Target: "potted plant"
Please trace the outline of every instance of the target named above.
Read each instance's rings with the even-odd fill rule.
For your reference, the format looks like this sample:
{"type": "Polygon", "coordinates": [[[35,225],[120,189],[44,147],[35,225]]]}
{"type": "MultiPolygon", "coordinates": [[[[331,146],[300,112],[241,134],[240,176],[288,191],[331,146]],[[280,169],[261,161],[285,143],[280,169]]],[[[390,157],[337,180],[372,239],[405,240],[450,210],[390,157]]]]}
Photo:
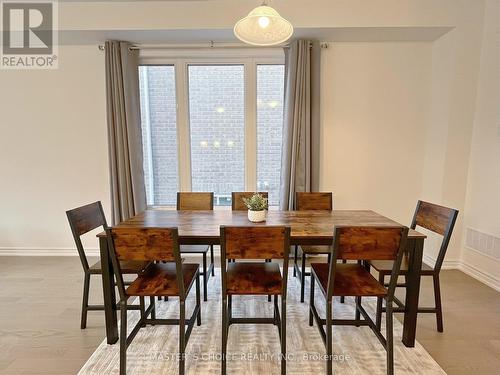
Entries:
{"type": "Polygon", "coordinates": [[[261,194],[255,193],[249,198],[242,198],[244,203],[248,209],[248,219],[252,222],[262,222],[266,220],[266,211],[268,208],[268,199],[263,197],[261,194]]]}

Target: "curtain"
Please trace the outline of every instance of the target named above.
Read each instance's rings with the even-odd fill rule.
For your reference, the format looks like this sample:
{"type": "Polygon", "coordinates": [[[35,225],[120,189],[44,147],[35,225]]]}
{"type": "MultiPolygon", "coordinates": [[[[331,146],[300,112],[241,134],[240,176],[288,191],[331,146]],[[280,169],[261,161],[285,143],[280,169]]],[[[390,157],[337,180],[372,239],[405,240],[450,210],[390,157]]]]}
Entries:
{"type": "Polygon", "coordinates": [[[318,41],[294,40],[285,50],[285,96],[282,153],[280,187],[280,210],[290,210],[295,208],[295,192],[319,191],[319,151],[320,111],[320,46],[318,41]]]}
{"type": "Polygon", "coordinates": [[[126,42],[114,41],[107,41],[105,45],[105,59],[107,114],[109,152],[112,218],[114,225],[146,209],[146,199],[144,179],[140,114],[138,63],[138,50],[129,50],[130,44],[126,42]]]}

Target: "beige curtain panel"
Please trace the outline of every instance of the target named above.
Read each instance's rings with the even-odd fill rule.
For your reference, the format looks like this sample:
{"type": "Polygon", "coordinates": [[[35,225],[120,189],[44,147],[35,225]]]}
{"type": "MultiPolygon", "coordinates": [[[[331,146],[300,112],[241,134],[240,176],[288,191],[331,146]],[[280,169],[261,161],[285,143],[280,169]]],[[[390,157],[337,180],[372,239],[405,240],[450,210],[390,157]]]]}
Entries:
{"type": "Polygon", "coordinates": [[[320,46],[318,41],[294,40],[285,50],[285,98],[281,171],[280,188],[280,210],[291,210],[295,208],[295,192],[319,191],[319,151],[320,111],[320,46]]]}
{"type": "Polygon", "coordinates": [[[107,99],[107,114],[110,172],[112,214],[114,225],[146,209],[146,198],[144,180],[141,130],[138,65],[138,50],[129,50],[130,44],[126,42],[114,41],[108,41],[105,46],[106,85],[107,99]]]}

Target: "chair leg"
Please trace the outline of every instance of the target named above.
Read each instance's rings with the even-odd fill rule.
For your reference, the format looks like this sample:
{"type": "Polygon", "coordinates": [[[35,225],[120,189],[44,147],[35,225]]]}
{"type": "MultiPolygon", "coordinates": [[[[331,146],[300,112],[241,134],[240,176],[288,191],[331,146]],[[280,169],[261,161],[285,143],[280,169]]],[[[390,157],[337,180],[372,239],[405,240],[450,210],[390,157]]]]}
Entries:
{"type": "MultiPolygon", "coordinates": [[[[145,313],[145,300],[143,296],[139,297],[140,307],[140,314],[141,320],[144,320],[146,318],[145,313]]],[[[147,325],[144,322],[142,325],[143,327],[147,325]]]]}
{"type": "Polygon", "coordinates": [[[184,375],[185,371],[185,349],[186,345],[185,340],[185,301],[181,298],[179,308],[180,313],[179,322],[179,375],[184,375]]]}
{"type": "Polygon", "coordinates": [[[281,319],[281,355],[282,353],[281,362],[281,373],[282,375],[286,375],[286,351],[287,353],[286,346],[286,299],[282,294],[281,319]]]}
{"type": "Polygon", "coordinates": [[[120,309],[121,313],[120,328],[120,338],[119,336],[120,342],[120,375],[126,375],[126,353],[127,347],[126,343],[127,339],[127,306],[126,301],[122,301],[120,309]]]}
{"type": "MultiPolygon", "coordinates": [[[[341,296],[340,298],[340,302],[343,303],[345,303],[345,296],[341,296]]],[[[343,265],[344,264],[347,263],[347,260],[343,259],[345,260],[342,260],[343,265]]],[[[330,259],[330,255],[329,253],[329,257],[330,259]]]]}
{"type": "Polygon", "coordinates": [[[310,299],[309,318],[309,326],[313,326],[313,318],[312,307],[314,306],[315,288],[315,278],[311,272],[310,283],[310,299]]]}
{"type": "MultiPolygon", "coordinates": [[[[376,319],[376,324],[375,324],[378,331],[382,330],[381,329],[381,325],[382,307],[382,297],[377,297],[376,319]]],[[[384,280],[385,278],[383,274],[379,272],[379,276],[378,280],[381,285],[384,285],[384,280]]]]}
{"type": "MultiPolygon", "coordinates": [[[[272,299],[271,295],[268,295],[268,302],[271,302],[272,299]]],[[[264,260],[267,262],[271,262],[273,260],[269,259],[264,260]]]]}
{"type": "Polygon", "coordinates": [[[197,317],[197,326],[200,326],[201,324],[201,307],[200,288],[200,278],[199,271],[196,276],[196,304],[199,309],[199,311],[197,317]]]}
{"type": "Polygon", "coordinates": [[[301,299],[300,300],[302,304],[304,301],[304,297],[305,293],[304,288],[305,290],[305,275],[306,259],[306,255],[303,251],[302,253],[301,266],[301,292],[300,290],[301,295],[301,299]]]}
{"type": "Polygon", "coordinates": [[[225,296],[222,301],[222,337],[221,360],[221,373],[222,375],[226,375],[226,357],[227,349],[228,327],[227,304],[227,300],[225,296]]]}
{"type": "Polygon", "coordinates": [[[214,255],[214,250],[213,245],[210,246],[211,260],[211,264],[213,265],[212,270],[212,276],[215,276],[215,272],[214,255]]]}
{"type": "Polygon", "coordinates": [[[296,271],[298,256],[298,247],[296,244],[294,247],[294,260],[293,275],[294,277],[298,276],[296,275],[296,271]]]}
{"type": "Polygon", "coordinates": [[[154,306],[153,307],[151,311],[151,317],[152,319],[156,319],[156,310],[155,299],[154,297],[150,297],[150,305],[154,306]]]}
{"type": "Polygon", "coordinates": [[[332,375],[333,371],[332,356],[333,358],[332,339],[332,301],[327,300],[326,303],[326,337],[327,371],[327,375],[332,375]]]}
{"type": "Polygon", "coordinates": [[[359,327],[360,325],[360,310],[359,310],[361,306],[361,296],[357,296],[355,299],[355,321],[357,322],[356,327],[359,327]]]}
{"type": "Polygon", "coordinates": [[[386,343],[387,365],[387,375],[394,375],[394,369],[393,346],[393,319],[392,302],[386,302],[386,343]]]}
{"type": "Polygon", "coordinates": [[[440,287],[439,274],[438,276],[437,274],[433,276],[434,292],[435,300],[436,316],[437,328],[438,332],[443,332],[443,318],[442,309],[441,298],[440,287]]]}
{"type": "Polygon", "coordinates": [[[273,312],[274,313],[273,316],[275,323],[276,326],[277,324],[277,318],[278,314],[277,313],[277,309],[276,307],[278,303],[278,295],[274,295],[273,312]]]}
{"type": "Polygon", "coordinates": [[[203,283],[204,297],[204,301],[207,301],[207,285],[208,281],[207,268],[207,256],[206,252],[204,253],[203,254],[202,264],[203,270],[203,283]]]}
{"type": "Polygon", "coordinates": [[[89,298],[90,276],[90,274],[85,273],[84,280],[84,287],[82,303],[81,320],[81,329],[85,329],[86,328],[87,318],[88,306],[89,298]]]}

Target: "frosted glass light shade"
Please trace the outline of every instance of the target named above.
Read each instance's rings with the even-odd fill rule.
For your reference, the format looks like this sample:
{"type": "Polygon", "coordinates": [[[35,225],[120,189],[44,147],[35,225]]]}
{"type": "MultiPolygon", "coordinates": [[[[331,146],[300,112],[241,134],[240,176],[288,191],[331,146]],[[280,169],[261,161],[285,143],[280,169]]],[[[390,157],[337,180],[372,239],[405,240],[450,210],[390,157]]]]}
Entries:
{"type": "Polygon", "coordinates": [[[289,39],[293,33],[293,27],[290,22],[280,16],[278,12],[265,4],[254,9],[245,17],[237,22],[234,27],[234,33],[237,38],[248,44],[260,46],[270,46],[283,43],[289,39]]]}

